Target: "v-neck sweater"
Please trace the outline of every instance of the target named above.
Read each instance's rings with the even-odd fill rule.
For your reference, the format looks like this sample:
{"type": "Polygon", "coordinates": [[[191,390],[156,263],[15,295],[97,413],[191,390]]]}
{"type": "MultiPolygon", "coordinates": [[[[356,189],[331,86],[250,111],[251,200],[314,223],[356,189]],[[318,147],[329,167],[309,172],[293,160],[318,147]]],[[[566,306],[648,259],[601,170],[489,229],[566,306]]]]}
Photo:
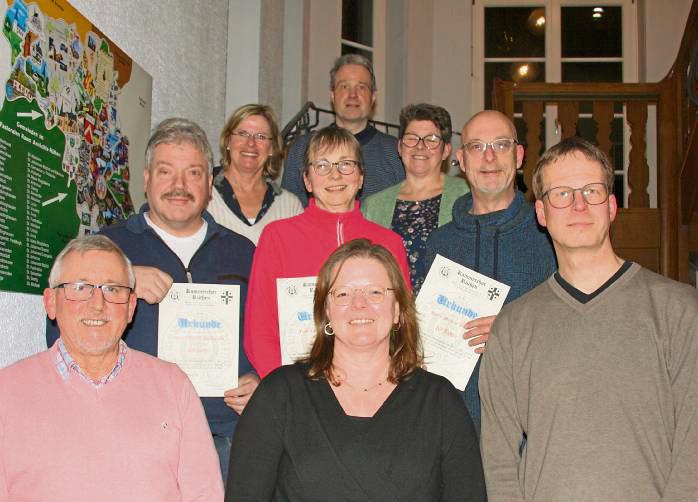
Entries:
{"type": "Polygon", "coordinates": [[[218,459],[200,401],[187,376],[175,365],[129,348],[123,366],[117,377],[98,388],[71,372],[65,379],[55,365],[57,347],[51,348],[0,370],[0,501],[27,502],[31,501],[74,502],[148,501],[152,502],[191,501],[218,501],[224,498],[218,459]]]}
{"type": "Polygon", "coordinates": [[[527,295],[505,307],[496,319],[482,363],[480,385],[482,401],[482,448],[489,500],[513,501],[584,500],[645,501],[694,500],[698,491],[698,365],[698,291],[634,265],[588,303],[579,302],[552,277],[527,295]],[[520,457],[519,451],[522,432],[528,439],[520,457]]]}
{"type": "Polygon", "coordinates": [[[226,502],[249,500],[324,500],[343,501],[356,500],[381,502],[398,501],[484,501],[484,485],[477,437],[470,418],[458,393],[445,378],[419,370],[397,386],[372,418],[359,421],[345,414],[326,379],[311,380],[307,376],[307,365],[296,364],[277,369],[261,383],[243,414],[233,442],[226,496],[226,502]]]}

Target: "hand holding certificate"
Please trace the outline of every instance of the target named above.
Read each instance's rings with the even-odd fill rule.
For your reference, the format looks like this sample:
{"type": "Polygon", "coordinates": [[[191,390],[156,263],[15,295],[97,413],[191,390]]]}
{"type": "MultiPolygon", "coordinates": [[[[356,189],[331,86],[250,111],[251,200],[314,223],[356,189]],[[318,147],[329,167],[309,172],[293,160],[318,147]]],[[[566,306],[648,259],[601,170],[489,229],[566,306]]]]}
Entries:
{"type": "Polygon", "coordinates": [[[282,365],[291,364],[297,360],[308,356],[316,334],[313,313],[313,299],[317,277],[288,278],[277,278],[277,293],[280,342],[282,365]]]}
{"type": "Polygon", "coordinates": [[[416,300],[420,323],[420,330],[427,369],[431,372],[444,376],[458,389],[464,390],[479,356],[463,337],[465,323],[474,319],[498,314],[509,291],[510,287],[458,264],[437,254],[416,300]]]}
{"type": "Polygon", "coordinates": [[[191,380],[199,396],[204,397],[223,397],[224,391],[238,386],[239,317],[240,313],[240,286],[234,285],[174,283],[159,306],[158,341],[158,357],[165,360],[178,364],[191,380]]]}

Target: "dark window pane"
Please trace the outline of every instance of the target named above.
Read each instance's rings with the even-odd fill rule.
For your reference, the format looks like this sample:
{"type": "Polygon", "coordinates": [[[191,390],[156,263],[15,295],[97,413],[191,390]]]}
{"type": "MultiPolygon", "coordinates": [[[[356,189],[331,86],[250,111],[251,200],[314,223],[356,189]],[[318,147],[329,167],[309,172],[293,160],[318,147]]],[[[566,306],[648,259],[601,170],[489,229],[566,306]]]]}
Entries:
{"type": "Polygon", "coordinates": [[[622,57],[622,7],[594,6],[596,7],[562,7],[562,57],[622,57]]]}
{"type": "Polygon", "coordinates": [[[545,53],[545,10],[541,7],[517,7],[513,8],[505,7],[485,8],[485,58],[544,57],[545,53]]]}
{"type": "Polygon", "coordinates": [[[562,62],[562,82],[623,82],[623,68],[621,62],[582,62],[578,63],[566,62],[562,62]]]}
{"type": "Polygon", "coordinates": [[[365,57],[370,61],[372,61],[372,52],[344,44],[341,44],[341,55],[350,54],[359,54],[365,57]]]}
{"type": "Polygon", "coordinates": [[[373,0],[342,0],[342,38],[354,42],[368,46],[372,46],[373,0]]]}
{"type": "MultiPolygon", "coordinates": [[[[545,82],[545,64],[542,62],[529,63],[525,62],[504,62],[502,63],[485,63],[485,107],[489,109],[492,105],[491,97],[494,78],[498,77],[502,80],[520,82],[545,82]]],[[[520,111],[520,108],[514,111],[520,111]]]]}

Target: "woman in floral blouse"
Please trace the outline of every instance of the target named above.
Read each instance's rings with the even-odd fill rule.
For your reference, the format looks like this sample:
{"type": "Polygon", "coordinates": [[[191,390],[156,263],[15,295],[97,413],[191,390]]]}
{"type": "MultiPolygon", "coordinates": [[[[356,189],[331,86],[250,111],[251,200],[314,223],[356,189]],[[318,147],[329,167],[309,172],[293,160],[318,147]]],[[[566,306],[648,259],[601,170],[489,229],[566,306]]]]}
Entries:
{"type": "Polygon", "coordinates": [[[452,220],[452,205],[457,198],[469,191],[467,184],[462,178],[447,176],[443,171],[442,167],[450,157],[452,128],[450,115],[443,107],[427,104],[417,104],[404,107],[400,115],[400,136],[398,151],[406,170],[405,180],[367,198],[361,206],[366,218],[389,228],[401,236],[407,253],[412,288],[417,294],[427,273],[424,261],[427,240],[432,231],[452,220]]]}

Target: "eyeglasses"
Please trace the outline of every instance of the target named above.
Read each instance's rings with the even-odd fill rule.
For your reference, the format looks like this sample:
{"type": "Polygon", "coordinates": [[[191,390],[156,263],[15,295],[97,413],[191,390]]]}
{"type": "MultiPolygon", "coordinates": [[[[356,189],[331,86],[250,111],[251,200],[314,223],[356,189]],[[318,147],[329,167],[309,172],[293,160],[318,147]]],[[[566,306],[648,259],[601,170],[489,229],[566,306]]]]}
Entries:
{"type": "Polygon", "coordinates": [[[591,183],[579,188],[575,188],[563,186],[551,188],[542,195],[541,200],[546,197],[551,206],[560,209],[566,208],[570,206],[574,203],[574,193],[579,191],[583,199],[588,205],[598,205],[604,203],[609,197],[609,189],[605,183],[591,183]]]}
{"type": "Polygon", "coordinates": [[[404,134],[400,140],[402,144],[406,147],[413,148],[417,147],[420,141],[422,141],[426,149],[431,150],[438,148],[442,141],[441,137],[435,134],[428,135],[423,137],[421,137],[415,134],[408,133],[404,134]]]}
{"type": "Polygon", "coordinates": [[[87,301],[93,296],[95,288],[99,288],[102,292],[103,297],[106,302],[117,304],[123,304],[128,302],[131,292],[133,291],[131,287],[111,284],[107,284],[95,285],[83,282],[73,282],[69,283],[63,283],[58,285],[53,289],[63,289],[66,299],[72,301],[87,301]]]}
{"type": "Polygon", "coordinates": [[[313,169],[318,176],[325,176],[331,173],[333,167],[335,167],[340,174],[344,175],[348,175],[353,173],[355,169],[359,166],[359,162],[357,160],[347,159],[336,162],[331,162],[325,159],[308,163],[313,169]]]}
{"type": "Polygon", "coordinates": [[[383,302],[388,291],[393,291],[393,288],[387,288],[374,285],[369,285],[361,288],[340,287],[333,290],[329,293],[332,297],[336,305],[341,306],[347,306],[351,304],[355,295],[360,291],[368,303],[375,304],[380,304],[383,302]]]}
{"type": "Polygon", "coordinates": [[[234,131],[230,133],[233,136],[237,136],[241,141],[248,142],[251,138],[255,141],[264,142],[272,141],[273,137],[263,133],[253,133],[243,130],[238,131],[234,131]]]}
{"type": "Polygon", "coordinates": [[[462,146],[469,154],[479,154],[484,155],[488,147],[491,147],[494,154],[508,153],[514,145],[518,144],[517,140],[510,138],[502,138],[491,142],[473,141],[466,143],[462,146]]]}
{"type": "Polygon", "coordinates": [[[352,84],[343,81],[339,82],[335,85],[334,91],[347,92],[355,92],[358,94],[368,94],[372,92],[372,88],[369,84],[361,82],[357,84],[352,84]]]}

